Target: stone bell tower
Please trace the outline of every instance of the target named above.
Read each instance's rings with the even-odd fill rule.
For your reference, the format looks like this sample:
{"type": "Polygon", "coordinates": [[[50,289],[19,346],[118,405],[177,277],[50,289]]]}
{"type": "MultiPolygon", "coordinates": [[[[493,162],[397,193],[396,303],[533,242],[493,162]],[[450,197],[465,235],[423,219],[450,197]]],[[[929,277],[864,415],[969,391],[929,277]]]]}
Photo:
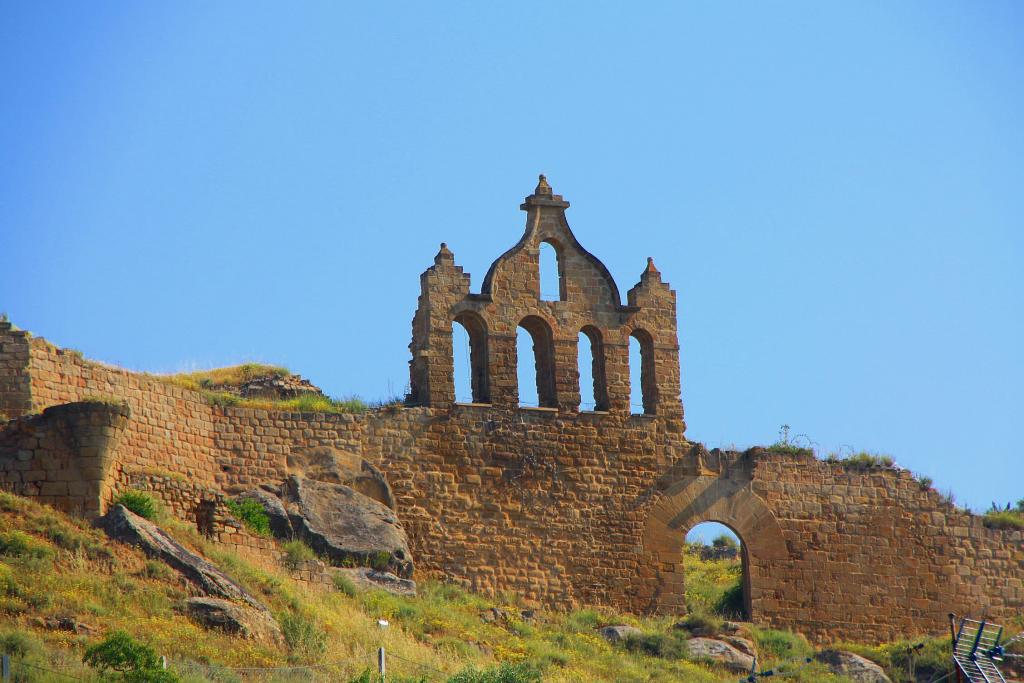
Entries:
{"type": "Polygon", "coordinates": [[[577,241],[564,216],[570,204],[554,192],[542,174],[535,190],[520,206],[526,213],[526,227],[521,239],[490,266],[479,293],[470,293],[470,277],[456,264],[453,252],[443,242],[432,266],[421,275],[421,292],[413,322],[410,369],[410,403],[446,409],[455,403],[453,379],[452,324],[461,324],[469,334],[473,403],[499,409],[520,410],[517,366],[516,337],[518,328],[525,328],[533,340],[540,408],[578,414],[581,404],[594,405],[593,413],[640,414],[682,421],[675,294],[649,258],[637,284],[628,293],[623,305],[618,288],[606,267],[577,241]],[[540,298],[539,250],[542,242],[553,246],[558,259],[559,297],[555,302],[540,298]],[[577,344],[581,332],[591,341],[594,397],[580,397],[577,344]],[[642,357],[640,377],[629,377],[629,337],[638,340],[642,357]],[[630,406],[630,382],[640,382],[644,405],[630,406]]]}

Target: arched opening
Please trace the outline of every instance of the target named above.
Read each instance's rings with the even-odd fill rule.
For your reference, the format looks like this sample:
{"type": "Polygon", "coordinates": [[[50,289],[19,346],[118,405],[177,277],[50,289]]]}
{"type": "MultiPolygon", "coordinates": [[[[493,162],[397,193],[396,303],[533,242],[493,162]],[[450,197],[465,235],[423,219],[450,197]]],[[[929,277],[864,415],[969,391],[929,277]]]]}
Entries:
{"type": "Polygon", "coordinates": [[[577,354],[581,403],[580,410],[607,411],[609,404],[608,400],[605,367],[605,357],[602,334],[595,326],[584,326],[579,334],[577,354]]]}
{"type": "Polygon", "coordinates": [[[654,360],[654,346],[653,337],[645,330],[638,328],[631,332],[629,344],[630,392],[631,413],[641,412],[648,415],[656,414],[657,404],[657,387],[654,360]]]}
{"type": "Polygon", "coordinates": [[[545,301],[560,301],[565,299],[563,276],[563,266],[558,247],[552,242],[540,242],[539,249],[539,299],[545,301]]]}
{"type": "Polygon", "coordinates": [[[521,406],[556,407],[553,337],[551,329],[544,320],[536,316],[528,316],[521,321],[517,330],[517,375],[519,387],[519,402],[521,406]],[[534,362],[532,372],[528,362],[523,362],[532,356],[534,362]]]}
{"type": "Polygon", "coordinates": [[[712,521],[697,523],[686,533],[686,541],[683,547],[683,568],[685,587],[685,601],[688,613],[711,614],[732,620],[746,621],[750,616],[750,584],[746,546],[736,532],[726,525],[712,521]]]}
{"type": "Polygon", "coordinates": [[[479,315],[469,312],[463,312],[454,318],[452,325],[453,363],[453,376],[456,402],[489,403],[488,361],[486,324],[479,315]]]}

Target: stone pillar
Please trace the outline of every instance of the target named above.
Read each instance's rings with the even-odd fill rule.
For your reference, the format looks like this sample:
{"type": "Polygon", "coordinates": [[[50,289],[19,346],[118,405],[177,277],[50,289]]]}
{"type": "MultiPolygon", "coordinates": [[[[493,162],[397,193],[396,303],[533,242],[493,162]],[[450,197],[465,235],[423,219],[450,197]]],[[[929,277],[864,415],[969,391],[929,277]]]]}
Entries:
{"type": "Polygon", "coordinates": [[[1,321],[0,326],[0,422],[19,417],[31,411],[31,378],[29,372],[30,352],[27,332],[13,329],[11,322],[1,321]]]}
{"type": "Polygon", "coordinates": [[[413,337],[409,347],[412,355],[410,363],[410,388],[409,401],[414,404],[441,408],[451,407],[455,399],[454,393],[452,343],[452,307],[469,293],[469,277],[461,267],[455,265],[453,254],[443,242],[433,264],[421,276],[421,293],[417,310],[413,320],[413,337]]]}

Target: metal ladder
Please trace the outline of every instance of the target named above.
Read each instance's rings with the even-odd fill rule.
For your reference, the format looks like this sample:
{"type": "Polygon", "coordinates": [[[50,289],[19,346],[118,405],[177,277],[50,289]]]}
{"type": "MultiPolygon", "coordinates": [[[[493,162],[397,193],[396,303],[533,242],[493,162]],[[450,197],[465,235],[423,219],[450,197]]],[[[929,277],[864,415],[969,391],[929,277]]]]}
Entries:
{"type": "Polygon", "coordinates": [[[953,659],[962,680],[968,683],[1007,683],[996,665],[996,661],[1002,661],[1003,647],[999,644],[1003,631],[1002,627],[983,621],[978,621],[961,617],[958,628],[953,636],[953,659]]]}

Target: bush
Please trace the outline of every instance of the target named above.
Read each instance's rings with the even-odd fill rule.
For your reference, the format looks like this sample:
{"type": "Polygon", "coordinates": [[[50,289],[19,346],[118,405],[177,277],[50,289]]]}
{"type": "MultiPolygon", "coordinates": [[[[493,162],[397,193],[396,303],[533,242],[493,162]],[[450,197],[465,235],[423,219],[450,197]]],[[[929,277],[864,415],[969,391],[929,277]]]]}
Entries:
{"type": "Polygon", "coordinates": [[[746,613],[743,594],[742,583],[736,583],[724,591],[719,599],[714,606],[714,612],[725,617],[740,620],[744,619],[746,613]]]}
{"type": "Polygon", "coordinates": [[[30,634],[23,631],[16,630],[7,631],[0,634],[0,654],[5,654],[9,655],[13,658],[24,658],[29,655],[34,654],[42,650],[42,645],[35,637],[30,634]]]}
{"type": "Polygon", "coordinates": [[[891,456],[883,454],[875,454],[864,451],[862,451],[843,459],[836,457],[830,456],[829,462],[837,462],[849,468],[861,470],[893,468],[895,461],[891,456]]]}
{"type": "Polygon", "coordinates": [[[391,553],[387,551],[376,551],[370,555],[367,561],[368,566],[378,571],[383,571],[387,569],[392,559],[391,553]]]}
{"type": "Polygon", "coordinates": [[[712,541],[712,546],[717,547],[739,549],[739,545],[735,538],[726,534],[721,534],[712,541]]]}
{"type": "Polygon", "coordinates": [[[701,612],[691,612],[684,617],[677,625],[695,635],[704,636],[715,636],[721,631],[723,624],[723,620],[716,616],[701,612]]]}
{"type": "Polygon", "coordinates": [[[314,659],[322,655],[326,649],[327,634],[321,629],[309,618],[301,614],[289,612],[285,614],[280,621],[281,629],[287,644],[292,653],[304,659],[314,659]]]}
{"type": "Polygon", "coordinates": [[[178,683],[179,679],[175,674],[162,668],[160,658],[152,648],[136,641],[124,631],[115,631],[99,643],[88,648],[83,656],[83,662],[95,669],[106,679],[119,680],[128,683],[178,683]]]}
{"type": "Polygon", "coordinates": [[[51,559],[54,554],[53,549],[39,540],[20,531],[0,532],[0,556],[4,556],[26,560],[45,561],[51,559]]]}
{"type": "Polygon", "coordinates": [[[114,499],[113,503],[122,505],[129,510],[138,515],[146,519],[153,519],[156,515],[156,504],[153,498],[149,495],[143,492],[129,489],[122,492],[114,499]]]}
{"type": "Polygon", "coordinates": [[[481,670],[474,667],[470,667],[449,678],[447,683],[540,683],[542,679],[541,674],[538,670],[526,663],[513,664],[505,663],[499,666],[481,670]]]}
{"type": "Polygon", "coordinates": [[[348,576],[340,573],[335,573],[332,578],[333,585],[336,590],[350,597],[354,597],[357,593],[356,586],[348,576]]]}
{"type": "Polygon", "coordinates": [[[316,558],[315,553],[307,544],[300,540],[290,540],[281,545],[284,553],[283,562],[287,568],[294,571],[305,562],[316,558]]]}
{"type": "Polygon", "coordinates": [[[257,501],[252,499],[228,500],[226,505],[234,516],[244,523],[247,528],[257,535],[267,537],[271,536],[270,522],[269,517],[262,505],[257,501]]]}
{"type": "Polygon", "coordinates": [[[776,659],[780,660],[795,659],[801,659],[812,655],[813,650],[807,641],[803,636],[787,631],[756,628],[752,629],[757,650],[765,659],[776,659]]]}
{"type": "Polygon", "coordinates": [[[624,642],[626,649],[632,652],[640,652],[652,656],[668,659],[675,660],[684,658],[687,652],[685,637],[678,633],[647,633],[647,634],[627,636],[624,642]]]}
{"type": "Polygon", "coordinates": [[[1015,530],[1024,529],[1024,514],[1012,510],[1006,511],[989,510],[983,516],[982,520],[984,525],[989,528],[996,529],[1015,530]]]}

